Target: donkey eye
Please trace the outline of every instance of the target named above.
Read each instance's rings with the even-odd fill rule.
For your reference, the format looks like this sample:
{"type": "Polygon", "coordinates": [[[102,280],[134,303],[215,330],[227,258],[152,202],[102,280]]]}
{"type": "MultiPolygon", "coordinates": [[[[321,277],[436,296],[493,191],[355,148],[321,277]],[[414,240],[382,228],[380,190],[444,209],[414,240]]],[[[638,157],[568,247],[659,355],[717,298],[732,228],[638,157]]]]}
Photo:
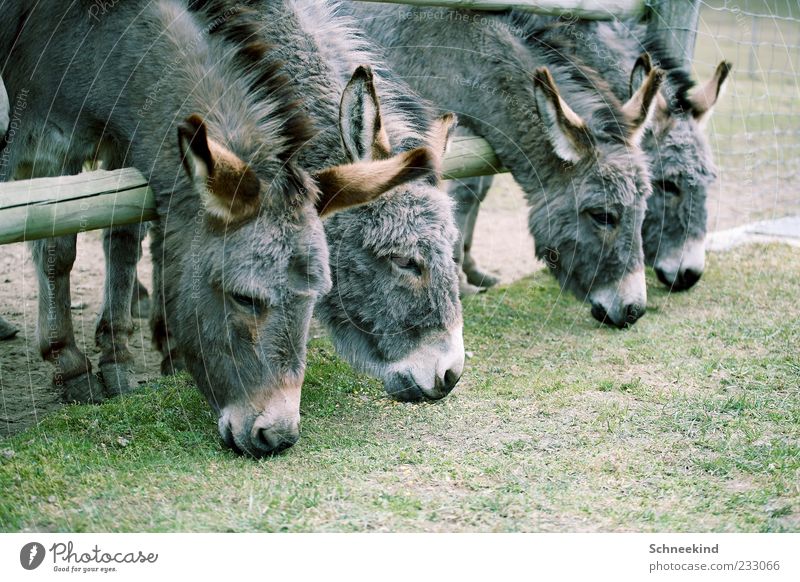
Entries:
{"type": "Polygon", "coordinates": [[[408,271],[416,275],[421,275],[422,270],[419,264],[412,258],[399,255],[391,255],[390,259],[396,266],[406,271],[408,271]]]}
{"type": "Polygon", "coordinates": [[[661,190],[664,192],[673,196],[680,196],[681,192],[678,186],[673,182],[666,180],[661,182],[661,190]]]}
{"type": "Polygon", "coordinates": [[[612,228],[616,227],[618,222],[617,217],[613,214],[608,212],[602,211],[590,211],[589,214],[593,221],[600,226],[612,228]]]}
{"type": "Polygon", "coordinates": [[[264,303],[259,299],[247,295],[234,293],[229,295],[233,302],[239,306],[250,311],[255,315],[260,316],[264,313],[265,309],[264,303]]]}

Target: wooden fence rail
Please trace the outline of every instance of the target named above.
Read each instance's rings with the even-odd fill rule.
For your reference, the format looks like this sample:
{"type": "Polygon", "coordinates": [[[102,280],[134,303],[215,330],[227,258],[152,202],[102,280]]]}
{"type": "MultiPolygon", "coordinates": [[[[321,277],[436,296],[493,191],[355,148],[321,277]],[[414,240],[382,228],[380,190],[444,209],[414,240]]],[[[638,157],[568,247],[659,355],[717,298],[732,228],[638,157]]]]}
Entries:
{"type": "Polygon", "coordinates": [[[514,1],[494,0],[365,0],[371,1],[419,6],[431,6],[488,11],[496,11],[510,9],[516,9],[558,16],[567,13],[577,18],[596,20],[609,20],[613,18],[637,18],[643,15],[647,7],[649,0],[518,0],[514,1]]]}
{"type": "MultiPolygon", "coordinates": [[[[0,244],[13,243],[156,219],[154,195],[143,175],[137,169],[127,168],[122,170],[85,172],[77,175],[34,179],[0,184],[0,244]]],[[[443,164],[444,176],[448,179],[499,173],[504,170],[487,141],[477,137],[456,137],[443,164]]]]}

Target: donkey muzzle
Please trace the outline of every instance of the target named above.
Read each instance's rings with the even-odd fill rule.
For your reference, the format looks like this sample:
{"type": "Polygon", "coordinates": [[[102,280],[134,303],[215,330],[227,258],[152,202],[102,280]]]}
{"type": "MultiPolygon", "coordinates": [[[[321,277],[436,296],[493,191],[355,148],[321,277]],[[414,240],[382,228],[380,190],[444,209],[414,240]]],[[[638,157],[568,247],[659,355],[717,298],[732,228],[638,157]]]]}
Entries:
{"type": "Polygon", "coordinates": [[[592,292],[589,297],[591,304],[591,313],[594,318],[604,324],[620,328],[624,328],[632,325],[645,313],[647,300],[644,272],[643,267],[629,273],[615,286],[610,286],[598,289],[592,292]]]}
{"type": "Polygon", "coordinates": [[[245,402],[226,405],[221,411],[218,422],[218,430],[225,444],[238,453],[257,458],[278,453],[289,448],[299,440],[300,432],[300,386],[289,385],[270,389],[245,402]]]}
{"type": "Polygon", "coordinates": [[[386,392],[394,399],[409,402],[427,400],[437,400],[445,397],[453,390],[463,373],[465,358],[462,324],[459,324],[437,342],[432,342],[416,351],[394,366],[394,371],[385,378],[384,385],[386,392]]]}

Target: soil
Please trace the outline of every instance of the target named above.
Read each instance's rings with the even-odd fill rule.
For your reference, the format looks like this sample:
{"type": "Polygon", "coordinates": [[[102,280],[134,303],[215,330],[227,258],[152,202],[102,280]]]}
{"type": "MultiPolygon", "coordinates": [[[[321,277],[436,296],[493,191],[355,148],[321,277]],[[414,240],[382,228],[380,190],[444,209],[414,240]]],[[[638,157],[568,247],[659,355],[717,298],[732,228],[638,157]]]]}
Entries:
{"type": "MultiPolygon", "coordinates": [[[[41,359],[36,342],[37,286],[35,270],[27,244],[0,245],[0,316],[20,330],[13,340],[0,341],[0,438],[18,432],[35,423],[50,411],[63,406],[51,384],[52,366],[41,359]]],[[[71,275],[72,313],[77,345],[91,358],[96,373],[99,353],[95,346],[94,337],[95,321],[102,304],[102,292],[105,269],[100,230],[78,235],[77,258],[71,275]]],[[[159,374],[160,356],[150,345],[147,320],[134,319],[135,329],[130,343],[135,359],[132,370],[131,384],[141,384],[159,374]]],[[[148,251],[139,265],[139,279],[149,283],[151,276],[151,264],[148,251]]]]}

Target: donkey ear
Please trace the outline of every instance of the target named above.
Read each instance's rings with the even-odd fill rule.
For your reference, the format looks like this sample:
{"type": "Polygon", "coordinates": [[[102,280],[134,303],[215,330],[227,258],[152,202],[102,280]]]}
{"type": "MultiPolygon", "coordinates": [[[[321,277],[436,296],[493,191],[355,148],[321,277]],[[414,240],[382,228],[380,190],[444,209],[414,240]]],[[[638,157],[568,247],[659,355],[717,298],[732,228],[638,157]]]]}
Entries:
{"type": "Polygon", "coordinates": [[[709,118],[720,96],[725,88],[727,80],[732,69],[732,64],[723,60],[717,67],[714,76],[703,86],[696,89],[689,98],[692,108],[693,115],[701,126],[705,124],[709,118]]]}
{"type": "Polygon", "coordinates": [[[433,151],[441,161],[449,148],[453,134],[458,124],[457,116],[453,113],[446,113],[435,120],[429,133],[429,143],[433,151]]]}
{"type": "Polygon", "coordinates": [[[543,67],[536,70],[534,77],[534,92],[538,113],[557,156],[566,162],[577,162],[589,153],[591,147],[588,135],[588,131],[584,120],[567,105],[561,97],[554,80],[548,69],[543,67]]]}
{"type": "Polygon", "coordinates": [[[255,215],[260,207],[260,182],[254,171],[232,152],[217,142],[208,138],[206,127],[201,117],[192,115],[178,126],[178,140],[183,166],[205,206],[211,218],[227,223],[240,221],[255,215]]]}
{"type": "Polygon", "coordinates": [[[643,52],[637,59],[631,72],[629,84],[629,98],[633,96],[636,92],[643,84],[648,75],[652,69],[652,62],[649,53],[643,52]]]}
{"type": "Polygon", "coordinates": [[[384,193],[407,182],[422,178],[435,172],[436,164],[436,157],[428,147],[422,147],[382,160],[364,161],[328,168],[317,173],[315,177],[321,193],[316,206],[320,216],[324,217],[334,212],[371,202],[384,193]]]}
{"type": "Polygon", "coordinates": [[[1,76],[0,79],[0,140],[4,137],[8,129],[10,121],[10,102],[1,76]]]}
{"type": "MultiPolygon", "coordinates": [[[[645,52],[639,56],[632,70],[629,86],[629,97],[633,97],[637,90],[642,87],[653,68],[652,62],[649,53],[645,52]]],[[[653,132],[659,133],[668,129],[671,125],[671,119],[668,104],[662,93],[659,91],[656,96],[655,114],[652,123],[653,132]]]]}
{"type": "Polygon", "coordinates": [[[638,146],[645,132],[652,122],[658,101],[659,91],[663,82],[665,74],[663,70],[649,66],[649,56],[641,65],[638,59],[632,74],[631,82],[645,70],[649,69],[635,92],[623,107],[623,112],[630,122],[632,127],[632,133],[630,140],[632,144],[638,146]]]}
{"type": "Polygon", "coordinates": [[[354,73],[344,90],[340,104],[339,127],[344,147],[351,161],[385,159],[391,155],[391,149],[387,134],[383,126],[380,110],[380,104],[374,84],[374,76],[370,66],[359,66],[354,73]]]}
{"type": "Polygon", "coordinates": [[[201,117],[193,114],[178,126],[178,137],[183,166],[188,176],[193,182],[206,179],[213,173],[214,163],[209,147],[206,127],[201,117]]]}

